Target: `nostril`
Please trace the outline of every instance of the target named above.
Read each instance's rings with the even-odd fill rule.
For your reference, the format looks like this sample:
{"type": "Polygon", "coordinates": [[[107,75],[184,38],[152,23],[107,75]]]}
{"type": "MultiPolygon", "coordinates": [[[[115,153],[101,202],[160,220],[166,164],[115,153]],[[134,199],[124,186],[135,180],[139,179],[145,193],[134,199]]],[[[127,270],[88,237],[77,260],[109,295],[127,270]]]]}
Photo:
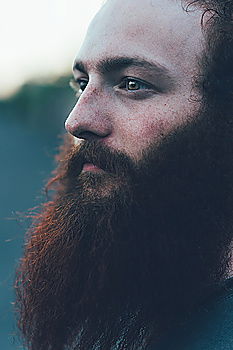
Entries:
{"type": "Polygon", "coordinates": [[[95,140],[103,137],[93,132],[89,131],[81,131],[83,132],[78,132],[76,136],[74,132],[74,136],[75,136],[82,139],[91,140],[95,140]]]}

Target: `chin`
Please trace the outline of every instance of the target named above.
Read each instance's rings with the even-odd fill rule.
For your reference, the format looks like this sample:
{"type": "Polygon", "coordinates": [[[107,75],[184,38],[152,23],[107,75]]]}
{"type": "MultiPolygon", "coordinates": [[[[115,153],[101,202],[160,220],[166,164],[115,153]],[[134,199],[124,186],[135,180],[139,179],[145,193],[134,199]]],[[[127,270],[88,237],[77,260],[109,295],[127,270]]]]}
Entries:
{"type": "Polygon", "coordinates": [[[78,178],[77,185],[80,195],[83,199],[90,200],[99,200],[103,199],[112,198],[121,190],[124,181],[118,176],[110,174],[104,171],[85,171],[80,174],[78,178]]]}

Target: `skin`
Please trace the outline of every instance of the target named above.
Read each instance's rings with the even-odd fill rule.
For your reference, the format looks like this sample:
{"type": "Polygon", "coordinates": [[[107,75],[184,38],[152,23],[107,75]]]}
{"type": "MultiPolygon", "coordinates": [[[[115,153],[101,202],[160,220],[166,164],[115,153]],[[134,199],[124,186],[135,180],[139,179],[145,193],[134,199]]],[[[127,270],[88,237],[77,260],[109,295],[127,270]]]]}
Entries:
{"type": "Polygon", "coordinates": [[[95,17],[90,26],[83,44],[76,58],[74,66],[74,77],[77,90],[80,90],[80,81],[82,90],[77,102],[66,121],[66,130],[74,136],[74,141],[97,139],[107,146],[115,150],[123,152],[137,162],[143,157],[143,153],[152,145],[159,143],[163,137],[194,118],[199,106],[198,98],[200,93],[194,89],[193,84],[194,77],[199,73],[198,58],[203,52],[203,34],[201,30],[201,11],[196,9],[188,13],[183,10],[180,1],[162,0],[125,0],[119,4],[119,0],[109,0],[95,17]],[[136,66],[131,64],[126,67],[115,67],[114,72],[102,73],[98,66],[105,58],[135,57],[139,60],[143,59],[167,70],[164,72],[156,71],[144,65],[136,66]],[[85,67],[85,72],[80,71],[76,65],[77,61],[81,61],[85,67]],[[126,77],[135,78],[130,80],[124,81],[126,77]],[[133,86],[133,90],[129,90],[129,84],[133,86]]]}
{"type": "Polygon", "coordinates": [[[206,55],[200,60],[204,46],[200,9],[187,13],[181,7],[181,0],[109,0],[93,21],[74,65],[75,88],[82,92],[66,123],[67,130],[72,134],[71,140],[78,143],[84,139],[81,146],[75,147],[67,139],[58,158],[58,167],[47,188],[54,191],[51,200],[43,205],[26,237],[25,252],[17,272],[16,291],[17,295],[16,308],[19,314],[19,327],[29,349],[91,349],[95,348],[144,349],[163,336],[167,339],[172,336],[174,326],[184,325],[193,312],[213,300],[209,293],[215,292],[215,287],[226,278],[232,239],[232,215],[233,199],[232,176],[232,108],[223,104],[229,97],[226,75],[229,62],[222,68],[222,53],[231,47],[224,31],[219,37],[219,27],[210,33],[212,52],[207,45],[206,55]],[[193,87],[200,72],[205,99],[201,101],[200,92],[193,87]],[[141,59],[153,62],[153,70],[148,63],[138,64],[141,59]],[[119,57],[129,57],[127,66],[119,57]]]}

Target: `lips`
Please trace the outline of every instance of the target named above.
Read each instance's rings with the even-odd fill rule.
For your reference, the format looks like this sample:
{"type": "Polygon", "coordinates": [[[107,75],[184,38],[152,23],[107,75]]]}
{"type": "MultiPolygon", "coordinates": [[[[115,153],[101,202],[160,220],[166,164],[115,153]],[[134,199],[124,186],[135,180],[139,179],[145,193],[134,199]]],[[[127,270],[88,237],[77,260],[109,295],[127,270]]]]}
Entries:
{"type": "Polygon", "coordinates": [[[92,163],[84,163],[83,167],[83,171],[96,172],[104,171],[102,169],[92,163]]]}

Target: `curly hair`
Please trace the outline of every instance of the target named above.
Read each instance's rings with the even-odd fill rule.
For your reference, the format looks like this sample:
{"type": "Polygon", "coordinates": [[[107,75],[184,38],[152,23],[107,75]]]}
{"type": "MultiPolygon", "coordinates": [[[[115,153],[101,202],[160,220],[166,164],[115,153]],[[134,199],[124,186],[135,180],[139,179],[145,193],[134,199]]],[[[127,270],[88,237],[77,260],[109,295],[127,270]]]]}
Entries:
{"type": "Polygon", "coordinates": [[[202,19],[201,23],[206,40],[206,49],[200,63],[202,72],[204,72],[200,78],[199,76],[199,87],[206,102],[207,101],[211,101],[213,108],[216,103],[219,107],[219,104],[229,108],[233,108],[232,104],[233,98],[233,0],[196,0],[190,1],[184,0],[183,3],[184,10],[188,12],[193,10],[193,8],[198,7],[203,9],[202,19]]]}

